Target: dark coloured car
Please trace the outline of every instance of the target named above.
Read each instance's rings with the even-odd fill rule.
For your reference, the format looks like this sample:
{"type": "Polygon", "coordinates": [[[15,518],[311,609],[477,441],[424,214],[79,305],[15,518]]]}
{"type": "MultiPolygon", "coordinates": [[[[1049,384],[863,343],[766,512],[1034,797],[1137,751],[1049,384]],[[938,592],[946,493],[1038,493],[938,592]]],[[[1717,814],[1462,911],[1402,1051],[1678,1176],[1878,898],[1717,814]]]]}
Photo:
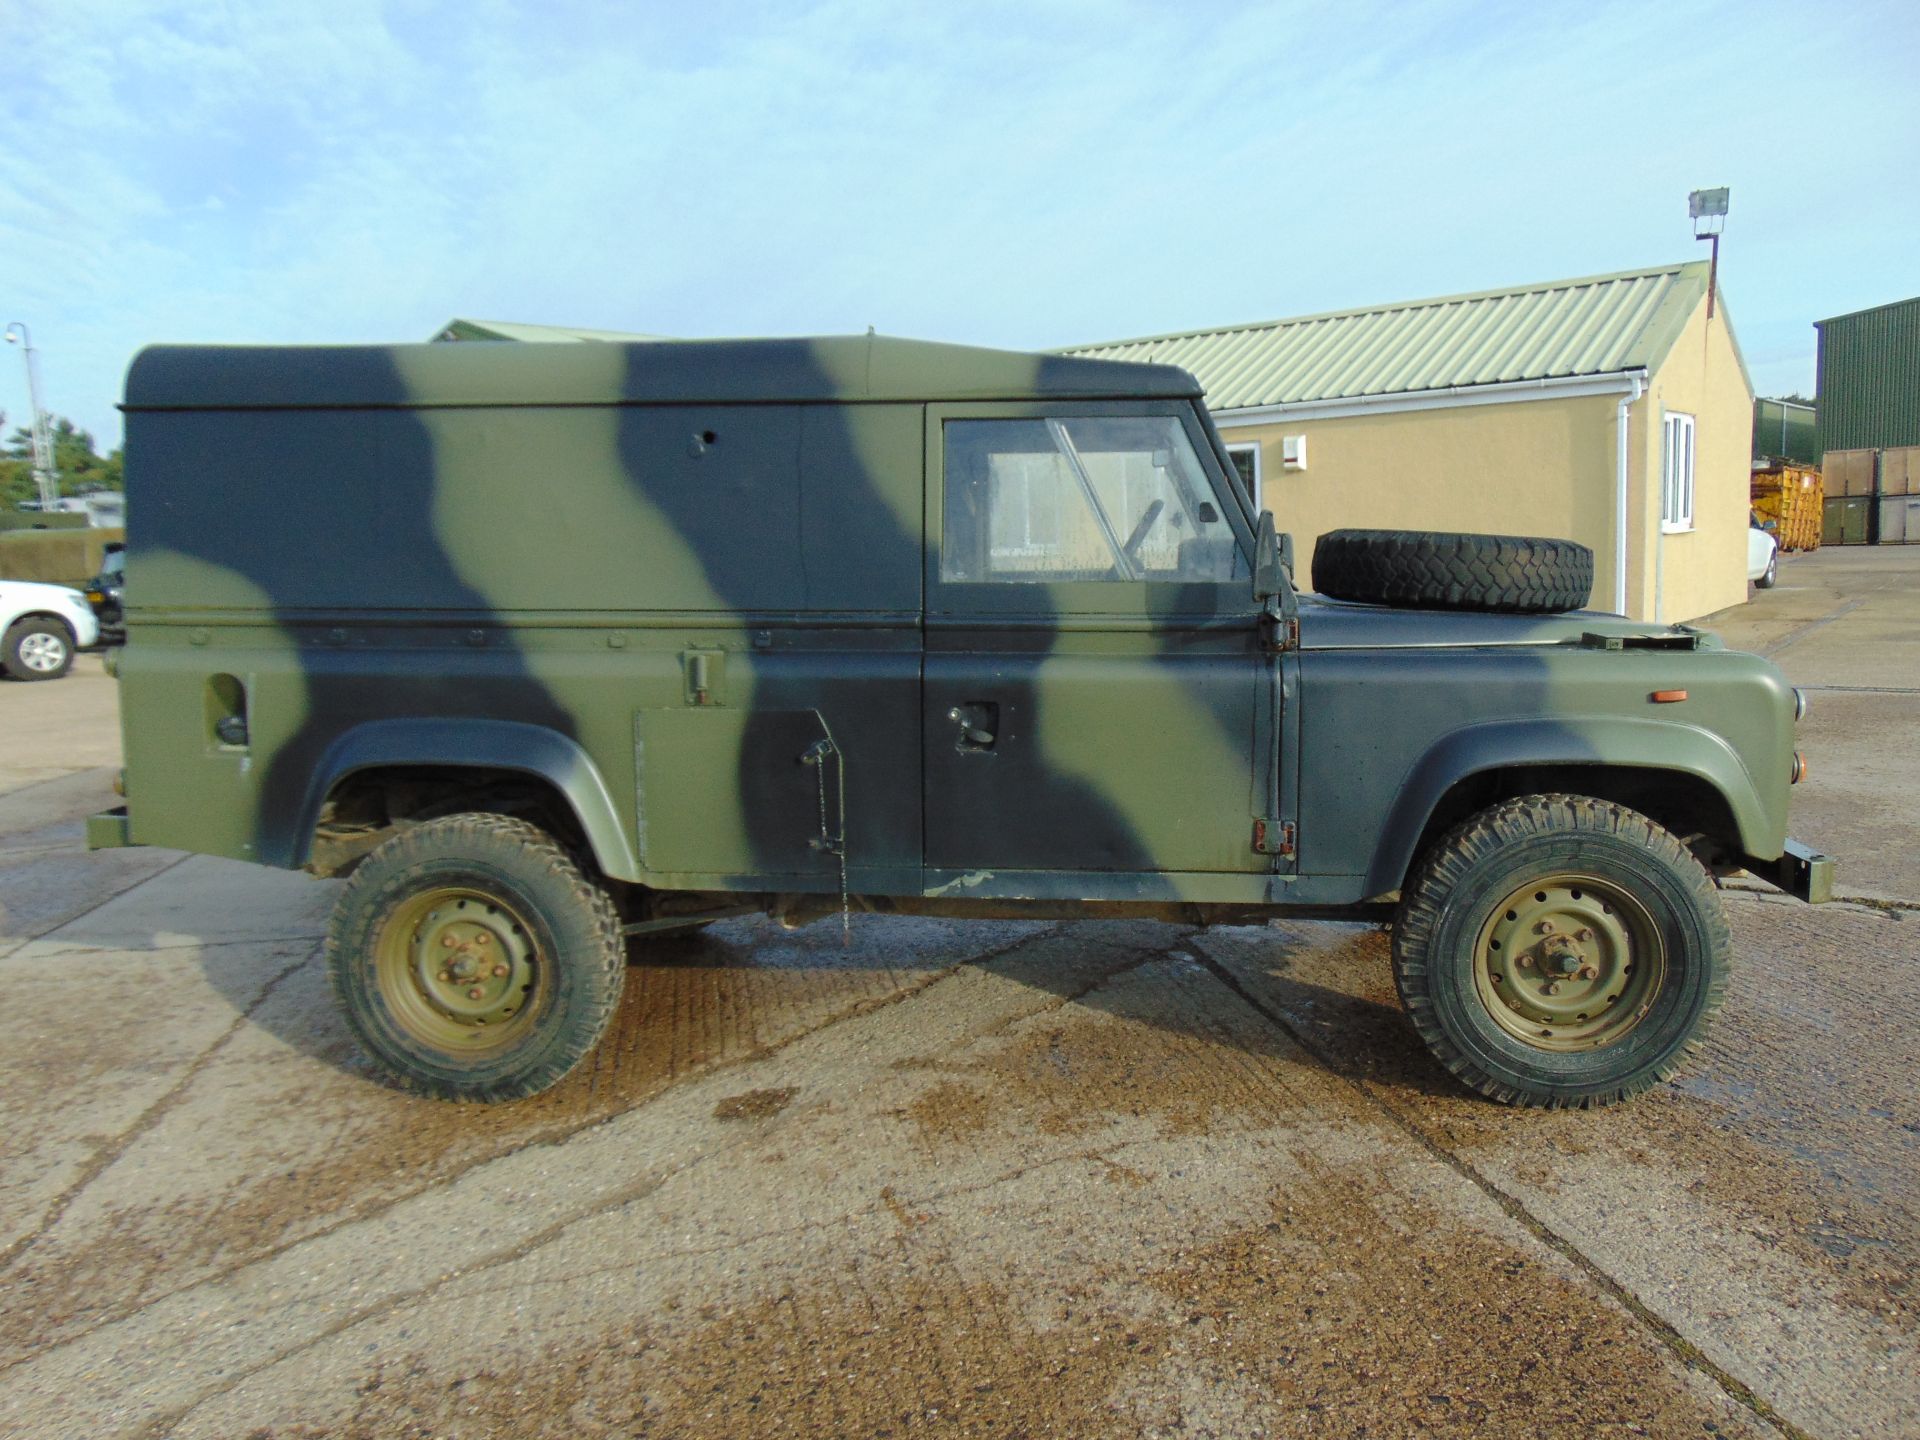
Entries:
{"type": "Polygon", "coordinates": [[[113,542],[106,545],[100,572],[85,584],[82,591],[95,614],[99,628],[99,643],[103,645],[120,644],[124,639],[124,608],[125,546],[123,542],[113,542]]]}
{"type": "Polygon", "coordinates": [[[1830,886],[1831,865],[1786,838],[1798,698],[1773,665],[1695,630],[1586,612],[1592,554],[1565,541],[1356,531],[1321,538],[1307,595],[1269,514],[1254,512],[1191,376],[1178,369],[867,338],[800,341],[147,350],[133,364],[125,399],[135,591],[121,670],[128,805],[91,823],[94,844],[155,844],[347,877],[327,942],[333,989],[356,1035],[395,1081],[431,1096],[496,1100],[534,1094],[568,1074],[604,1032],[625,982],[625,944],[752,908],[796,923],[858,911],[948,916],[1138,916],[1201,925],[1296,915],[1391,921],[1396,976],[1411,1022],[1454,1076],[1483,1095],[1539,1106],[1614,1101],[1671,1074],[1725,993],[1731,944],[1715,880],[1743,866],[1810,900],[1830,886]]]}

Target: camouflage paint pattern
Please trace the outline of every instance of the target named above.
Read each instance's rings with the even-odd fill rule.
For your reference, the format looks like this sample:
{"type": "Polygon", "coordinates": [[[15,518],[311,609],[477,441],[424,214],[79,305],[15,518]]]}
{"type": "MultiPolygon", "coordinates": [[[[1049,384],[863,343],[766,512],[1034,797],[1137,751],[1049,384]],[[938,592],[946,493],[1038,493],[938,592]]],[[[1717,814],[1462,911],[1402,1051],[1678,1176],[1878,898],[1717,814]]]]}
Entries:
{"type": "Polygon", "coordinates": [[[871,896],[1345,906],[1396,890],[1427,820],[1460,780],[1515,766],[1691,778],[1723,797],[1730,852],[1776,857],[1784,845],[1792,696],[1771,664],[1719,649],[1592,648],[1587,634],[1672,641],[1675,633],[1593,615],[1538,618],[1418,613],[1255,595],[1250,581],[952,584],[941,581],[943,422],[956,418],[1144,414],[1176,416],[1197,449],[1246,570],[1257,528],[1192,379],[1180,370],[860,337],[829,340],[263,349],[168,347],[142,352],[128,377],[129,642],[121,662],[131,840],[294,867],[306,863],[326,798],[348,776],[422,765],[539,778],[565,797],[607,875],[658,889],[829,894],[847,888],[871,896]],[[953,710],[995,706],[992,748],[967,748],[953,710]],[[1254,848],[1254,821],[1295,826],[1291,854],[1254,848]],[[214,728],[244,691],[247,744],[226,744],[214,728]],[[1651,692],[1680,687],[1687,702],[1654,706],[1651,692]]]}

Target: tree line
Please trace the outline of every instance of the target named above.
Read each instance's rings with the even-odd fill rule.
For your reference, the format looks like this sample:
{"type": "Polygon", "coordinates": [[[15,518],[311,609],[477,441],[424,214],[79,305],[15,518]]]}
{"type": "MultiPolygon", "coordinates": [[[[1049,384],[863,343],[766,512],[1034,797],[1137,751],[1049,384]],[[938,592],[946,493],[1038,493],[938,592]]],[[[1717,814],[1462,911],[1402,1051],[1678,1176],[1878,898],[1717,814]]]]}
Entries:
{"type": "MultiPolygon", "coordinates": [[[[105,456],[98,453],[92,434],[64,417],[49,416],[49,428],[60,493],[64,497],[99,491],[123,491],[123,450],[117,447],[105,456]]],[[[32,440],[30,428],[18,427],[0,448],[0,507],[15,509],[24,501],[38,501],[39,493],[33,477],[32,440]]]]}

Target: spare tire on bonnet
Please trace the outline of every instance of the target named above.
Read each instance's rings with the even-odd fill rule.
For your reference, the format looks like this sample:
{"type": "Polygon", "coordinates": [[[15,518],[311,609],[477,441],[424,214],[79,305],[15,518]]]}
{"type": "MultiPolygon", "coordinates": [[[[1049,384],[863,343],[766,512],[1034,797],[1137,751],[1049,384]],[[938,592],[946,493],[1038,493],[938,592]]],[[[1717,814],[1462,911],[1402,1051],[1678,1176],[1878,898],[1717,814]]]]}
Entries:
{"type": "Polygon", "coordinates": [[[1593,551],[1570,540],[1461,533],[1343,529],[1320,536],[1312,558],[1312,586],[1317,593],[1337,599],[1410,608],[1545,614],[1580,609],[1588,603],[1593,585],[1593,551]]]}

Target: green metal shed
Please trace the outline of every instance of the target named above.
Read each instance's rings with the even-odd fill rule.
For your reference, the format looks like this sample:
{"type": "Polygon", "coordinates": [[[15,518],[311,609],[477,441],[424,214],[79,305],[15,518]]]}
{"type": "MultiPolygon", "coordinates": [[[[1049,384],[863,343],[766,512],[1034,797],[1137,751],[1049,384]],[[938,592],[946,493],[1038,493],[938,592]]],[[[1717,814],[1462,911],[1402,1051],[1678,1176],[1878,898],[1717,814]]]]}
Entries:
{"type": "Polygon", "coordinates": [[[1920,445],[1920,296],[1816,322],[1818,337],[1818,424],[1821,451],[1877,449],[1920,445]]]}
{"type": "Polygon", "coordinates": [[[1817,412],[1814,406],[1792,401],[1770,398],[1757,398],[1754,403],[1753,459],[1757,462],[1767,459],[1784,459],[1817,466],[1821,458],[1817,429],[1817,412]]]}

